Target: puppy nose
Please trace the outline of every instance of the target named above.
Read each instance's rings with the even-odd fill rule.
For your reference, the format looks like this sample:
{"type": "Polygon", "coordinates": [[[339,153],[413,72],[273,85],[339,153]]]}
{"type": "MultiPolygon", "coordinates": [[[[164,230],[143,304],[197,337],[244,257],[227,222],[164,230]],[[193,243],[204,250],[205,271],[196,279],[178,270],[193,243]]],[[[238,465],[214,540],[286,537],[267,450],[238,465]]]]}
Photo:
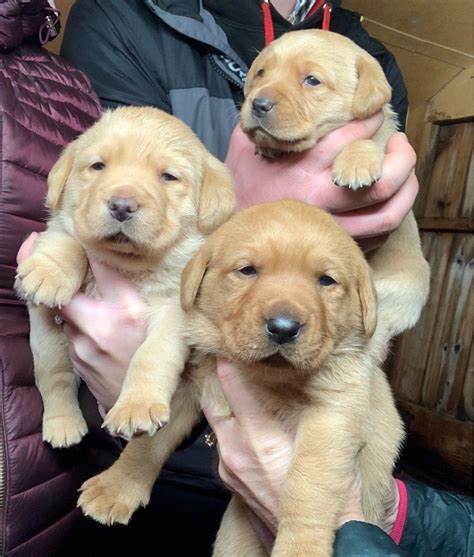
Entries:
{"type": "Polygon", "coordinates": [[[267,334],[271,341],[275,342],[278,344],[284,344],[296,340],[300,333],[303,326],[297,321],[291,317],[283,315],[278,315],[265,320],[265,329],[267,334]]]}
{"type": "Polygon", "coordinates": [[[252,105],[252,110],[255,116],[259,118],[265,117],[269,111],[273,108],[274,104],[273,100],[268,97],[258,97],[253,100],[252,105]]]}
{"type": "Polygon", "coordinates": [[[121,222],[125,221],[133,217],[133,214],[138,210],[138,205],[135,199],[131,198],[121,197],[115,196],[110,198],[107,203],[109,211],[113,218],[121,222]]]}

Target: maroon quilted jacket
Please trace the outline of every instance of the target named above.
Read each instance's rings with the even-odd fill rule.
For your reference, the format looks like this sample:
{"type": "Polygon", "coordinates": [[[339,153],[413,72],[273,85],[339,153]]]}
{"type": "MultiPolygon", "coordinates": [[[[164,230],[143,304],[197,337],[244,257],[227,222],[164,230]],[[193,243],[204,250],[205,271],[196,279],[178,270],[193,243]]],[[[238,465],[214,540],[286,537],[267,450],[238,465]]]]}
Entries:
{"type": "Polygon", "coordinates": [[[75,555],[81,538],[92,521],[86,521],[76,509],[77,488],[90,471],[86,468],[100,452],[86,442],[77,448],[66,450],[53,450],[41,441],[42,402],[34,383],[32,361],[28,338],[29,324],[25,307],[15,296],[13,285],[16,265],[15,256],[22,241],[29,232],[43,230],[46,214],[43,202],[46,191],[46,176],[62,147],[91,125],[100,113],[99,103],[86,78],[58,57],[41,48],[37,39],[39,31],[44,32],[46,0],[0,0],[0,403],[0,557],[46,557],[75,555]]]}

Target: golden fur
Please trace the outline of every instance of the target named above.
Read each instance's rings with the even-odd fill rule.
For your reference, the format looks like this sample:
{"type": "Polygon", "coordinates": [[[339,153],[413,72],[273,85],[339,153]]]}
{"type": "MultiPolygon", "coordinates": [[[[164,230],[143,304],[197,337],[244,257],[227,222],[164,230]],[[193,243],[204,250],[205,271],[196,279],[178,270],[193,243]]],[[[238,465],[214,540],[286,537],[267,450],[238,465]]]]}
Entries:
{"type": "MultiPolygon", "coordinates": [[[[397,126],[395,116],[390,105],[391,89],[378,62],[349,39],[336,33],[318,30],[304,30],[287,33],[266,47],[254,61],[249,71],[245,85],[245,100],[241,113],[241,127],[256,144],[256,151],[265,156],[280,156],[286,152],[302,151],[311,147],[323,136],[351,120],[365,118],[382,109],[385,116],[384,124],[371,140],[355,140],[344,148],[336,159],[332,168],[333,181],[338,185],[355,189],[370,185],[380,178],[386,142],[397,126]],[[252,109],[253,101],[261,97],[270,99],[273,105],[263,118],[257,118],[252,109]],[[315,77],[320,84],[310,85],[304,80],[309,76],[315,77]]],[[[416,323],[427,298],[429,289],[429,267],[423,256],[419,234],[414,216],[411,211],[399,227],[380,248],[372,252],[368,257],[373,271],[379,299],[379,326],[377,332],[377,347],[383,347],[382,337],[387,342],[416,323]]],[[[383,348],[381,358],[386,354],[383,348]]]]}
{"type": "MultiPolygon", "coordinates": [[[[201,405],[210,399],[220,406],[219,414],[226,416],[229,412],[215,373],[215,354],[224,355],[238,364],[265,409],[286,427],[296,430],[296,448],[280,504],[278,533],[272,555],[280,557],[331,556],[334,532],[353,474],[360,469],[363,486],[363,507],[369,521],[380,524],[384,500],[388,494],[393,466],[403,435],[401,421],[396,411],[387,380],[368,347],[377,325],[377,300],[369,266],[357,245],[330,216],[319,209],[296,201],[282,201],[256,206],[238,213],[211,235],[187,265],[182,275],[181,302],[187,316],[187,337],[194,350],[173,400],[170,423],[153,437],[139,437],[131,440],[119,459],[112,467],[83,485],[79,503],[85,513],[106,524],[116,522],[127,523],[132,513],[141,505],[146,505],[154,482],[168,456],[189,432],[199,418],[201,405]],[[299,335],[282,344],[272,341],[266,326],[268,320],[278,315],[290,316],[302,325],[299,335]]],[[[249,523],[243,502],[235,496],[225,514],[214,548],[215,557],[262,557],[265,552],[249,523]]]]}
{"type": "Polygon", "coordinates": [[[54,308],[64,306],[79,289],[98,296],[85,253],[121,272],[137,287],[147,303],[148,325],[147,337],[132,360],[118,401],[107,415],[105,422],[111,432],[129,437],[138,431],[146,431],[151,435],[169,420],[169,405],[189,351],[181,333],[182,313],[178,301],[181,270],[201,244],[205,236],[228,218],[234,210],[233,184],[226,167],[210,154],[190,129],[177,119],[157,109],[125,107],[105,113],[99,121],[67,147],[49,174],[47,204],[52,213],[45,233],[41,235],[32,255],[19,265],[16,284],[19,294],[28,301],[31,323],[31,343],[34,359],[36,381],[44,402],[43,438],[54,447],[65,447],[78,443],[88,430],[77,402],[77,380],[67,353],[67,343],[61,328],[54,323],[54,308]],[[125,203],[128,212],[121,221],[112,216],[117,203],[125,203]]]}

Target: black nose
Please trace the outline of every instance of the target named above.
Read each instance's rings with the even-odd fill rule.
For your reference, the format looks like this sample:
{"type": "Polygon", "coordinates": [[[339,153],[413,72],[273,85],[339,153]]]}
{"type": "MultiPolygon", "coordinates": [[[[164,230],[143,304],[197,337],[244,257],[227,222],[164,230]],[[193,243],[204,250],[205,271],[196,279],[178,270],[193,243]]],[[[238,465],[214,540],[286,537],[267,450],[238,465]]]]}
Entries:
{"type": "Polygon", "coordinates": [[[121,222],[125,221],[133,217],[133,214],[137,211],[138,207],[137,202],[133,198],[117,197],[113,197],[109,199],[108,204],[109,211],[113,218],[121,222]]]}
{"type": "Polygon", "coordinates": [[[265,320],[265,329],[270,340],[279,344],[284,344],[296,340],[301,331],[302,325],[297,321],[290,317],[282,315],[280,315],[265,320]]]}
{"type": "Polygon", "coordinates": [[[252,103],[252,110],[254,115],[259,118],[265,117],[269,111],[273,108],[274,104],[273,99],[266,97],[260,97],[254,99],[252,103]]]}

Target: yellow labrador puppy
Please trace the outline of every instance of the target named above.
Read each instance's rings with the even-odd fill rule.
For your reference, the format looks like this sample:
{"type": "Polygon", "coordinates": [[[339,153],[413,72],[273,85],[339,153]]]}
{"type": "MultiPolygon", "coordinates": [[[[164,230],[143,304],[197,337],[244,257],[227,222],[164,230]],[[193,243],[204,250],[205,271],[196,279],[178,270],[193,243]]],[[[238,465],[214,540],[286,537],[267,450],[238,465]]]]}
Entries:
{"type": "MultiPolygon", "coordinates": [[[[332,177],[335,184],[353,189],[368,187],[380,178],[386,143],[391,134],[397,129],[396,117],[390,105],[391,89],[378,62],[349,39],[336,33],[318,30],[302,30],[285,34],[265,48],[254,61],[248,73],[244,92],[246,98],[241,111],[241,127],[255,143],[257,153],[267,157],[279,157],[286,153],[302,151],[311,147],[324,135],[354,119],[364,119],[383,109],[385,118],[382,126],[372,139],[354,141],[341,151],[332,168],[332,177]]],[[[426,301],[429,289],[429,267],[422,254],[420,239],[414,215],[410,212],[397,231],[393,232],[383,246],[371,253],[369,257],[379,298],[379,325],[376,336],[386,340],[415,325],[426,301]]],[[[288,198],[294,198],[298,195],[288,184],[288,198]]]]}
{"type": "MultiPolygon", "coordinates": [[[[260,205],[241,211],[212,234],[182,272],[181,303],[187,314],[187,336],[194,350],[172,402],[171,421],[154,436],[133,438],[118,461],[108,470],[83,484],[79,503],[85,513],[106,524],[117,522],[126,523],[139,505],[146,505],[154,482],[166,459],[199,419],[201,404],[218,404],[222,416],[230,415],[215,372],[215,354],[221,354],[236,362],[267,412],[296,434],[295,453],[281,497],[278,532],[272,555],[276,557],[331,556],[334,533],[354,472],[361,471],[363,490],[363,507],[368,520],[380,525],[384,501],[388,494],[393,466],[404,434],[384,372],[367,349],[377,325],[377,299],[370,268],[356,243],[324,211],[298,201],[282,201],[260,205]]],[[[264,557],[265,551],[250,524],[243,502],[234,496],[225,514],[215,545],[214,557],[264,557]]]]}
{"type": "Polygon", "coordinates": [[[51,218],[32,255],[19,265],[16,284],[18,293],[27,301],[31,322],[31,344],[34,360],[36,382],[44,401],[43,438],[54,447],[67,447],[79,442],[88,430],[76,399],[78,382],[68,356],[66,339],[61,329],[55,322],[55,308],[65,305],[79,289],[98,297],[86,254],[117,270],[134,283],[148,304],[148,329],[146,338],[131,362],[119,399],[106,417],[105,422],[111,432],[129,437],[139,430],[151,435],[168,422],[170,400],[175,391],[189,351],[181,331],[183,317],[179,302],[180,272],[207,235],[230,216],[234,208],[233,184],[226,167],[209,153],[190,129],[177,119],[157,109],[126,107],[105,113],[99,121],[66,148],[48,176],[47,206],[51,211],[51,218]]]}

